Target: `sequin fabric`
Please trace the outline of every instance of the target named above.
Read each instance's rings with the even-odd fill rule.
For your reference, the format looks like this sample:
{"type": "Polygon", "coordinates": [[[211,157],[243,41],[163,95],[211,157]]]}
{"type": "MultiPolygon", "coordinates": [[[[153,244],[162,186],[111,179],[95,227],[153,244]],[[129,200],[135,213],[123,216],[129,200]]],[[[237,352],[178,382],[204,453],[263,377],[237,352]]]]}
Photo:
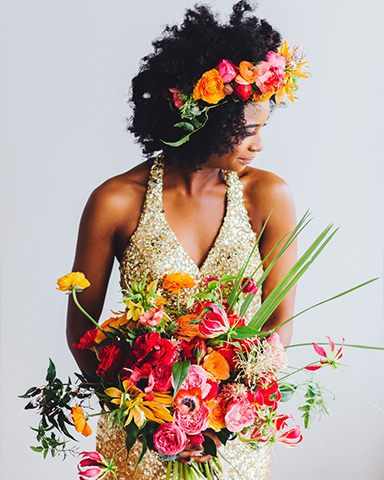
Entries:
{"type": "MultiPolygon", "coordinates": [[[[186,273],[195,279],[196,286],[188,292],[188,296],[205,288],[204,279],[208,277],[219,277],[224,274],[237,275],[255,245],[257,235],[252,229],[247,211],[244,205],[241,182],[235,172],[223,171],[224,178],[227,188],[225,216],[217,237],[200,269],[186,252],[169,226],[165,217],[162,200],[164,165],[162,158],[157,156],[150,170],[147,191],[142,213],[136,230],[132,236],[124,254],[120,268],[122,290],[137,277],[142,278],[146,273],[148,281],[159,279],[169,273],[186,273]]],[[[219,476],[221,480],[267,480],[269,476],[271,455],[269,447],[264,447],[257,451],[251,449],[237,438],[219,450],[228,461],[222,460],[223,474],[219,476]]],[[[103,414],[99,420],[96,441],[98,451],[108,459],[124,447],[124,440],[119,428],[109,426],[103,414]]],[[[166,475],[165,463],[159,460],[157,453],[148,450],[138,467],[134,478],[138,480],[165,480],[166,475]]],[[[141,452],[141,444],[137,441],[131,450],[127,463],[125,449],[117,455],[118,480],[130,480],[133,476],[135,464],[141,452]]],[[[263,273],[258,247],[256,247],[245,272],[245,276],[251,276],[257,281],[263,273]]],[[[250,319],[261,305],[261,288],[247,311],[250,319]]],[[[104,480],[113,480],[112,474],[108,474],[104,480]]],[[[181,295],[181,303],[186,299],[181,295]]]]}

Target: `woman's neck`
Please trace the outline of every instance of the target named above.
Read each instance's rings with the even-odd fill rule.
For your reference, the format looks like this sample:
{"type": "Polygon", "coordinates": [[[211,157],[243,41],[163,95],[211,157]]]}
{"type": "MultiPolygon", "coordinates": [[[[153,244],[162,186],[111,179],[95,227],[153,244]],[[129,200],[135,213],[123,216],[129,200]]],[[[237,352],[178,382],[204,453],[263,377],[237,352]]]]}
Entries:
{"type": "Polygon", "coordinates": [[[169,163],[165,162],[164,176],[166,183],[174,188],[176,187],[184,189],[186,193],[191,195],[201,192],[206,188],[210,188],[213,186],[223,184],[224,180],[222,172],[219,168],[205,166],[203,165],[201,169],[195,172],[192,172],[185,163],[176,156],[172,156],[169,163]]]}

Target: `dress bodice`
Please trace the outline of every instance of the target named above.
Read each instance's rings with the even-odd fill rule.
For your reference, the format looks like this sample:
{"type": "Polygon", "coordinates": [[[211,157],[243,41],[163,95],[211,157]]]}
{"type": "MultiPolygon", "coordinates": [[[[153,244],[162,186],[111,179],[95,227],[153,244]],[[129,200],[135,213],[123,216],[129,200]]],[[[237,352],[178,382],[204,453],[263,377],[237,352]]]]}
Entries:
{"type": "MultiPolygon", "coordinates": [[[[120,268],[122,290],[136,278],[142,278],[146,273],[148,281],[164,278],[164,274],[175,273],[186,273],[195,279],[196,285],[188,294],[195,293],[205,287],[204,279],[208,277],[219,277],[224,274],[237,275],[255,245],[257,237],[251,226],[248,214],[244,204],[242,191],[243,187],[236,172],[222,170],[227,188],[225,217],[215,240],[203,264],[200,269],[186,252],[174,233],[169,226],[165,217],[163,207],[163,186],[164,164],[162,157],[158,156],[155,160],[150,170],[145,201],[138,225],[124,253],[120,268]]],[[[257,245],[244,275],[251,276],[257,281],[263,273],[259,250],[257,245]]],[[[252,317],[260,303],[261,293],[260,289],[248,311],[248,318],[252,317]]]]}

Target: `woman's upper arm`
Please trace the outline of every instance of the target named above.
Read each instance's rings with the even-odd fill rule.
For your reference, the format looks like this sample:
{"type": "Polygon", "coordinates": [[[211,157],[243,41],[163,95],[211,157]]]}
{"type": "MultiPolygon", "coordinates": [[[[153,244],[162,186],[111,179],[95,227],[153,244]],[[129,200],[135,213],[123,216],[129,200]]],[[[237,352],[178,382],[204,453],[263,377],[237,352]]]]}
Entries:
{"type": "MultiPolygon", "coordinates": [[[[294,205],[291,193],[286,183],[278,177],[272,174],[266,173],[266,177],[262,187],[259,188],[257,206],[259,214],[261,213],[263,222],[270,216],[259,245],[262,258],[265,258],[282,237],[291,232],[296,227],[296,218],[294,205]]],[[[263,299],[267,298],[271,292],[295,263],[297,259],[297,252],[296,243],[293,243],[283,254],[276,263],[271,270],[263,284],[263,299]]],[[[295,294],[295,289],[293,287],[265,324],[263,329],[268,330],[281,324],[293,315],[295,294]]],[[[281,327],[278,332],[284,345],[288,345],[290,341],[292,333],[292,322],[281,327]]],[[[284,242],[284,240],[280,245],[266,261],[264,266],[265,270],[279,251],[284,242]]]]}
{"type": "MultiPolygon", "coordinates": [[[[92,193],[85,207],[80,224],[73,270],[83,272],[90,283],[90,287],[81,292],[78,296],[79,301],[83,308],[97,321],[101,313],[115,254],[115,236],[118,223],[118,214],[119,210],[116,206],[117,200],[105,186],[101,186],[92,193]]],[[[69,346],[80,367],[88,371],[92,370],[94,354],[90,355],[90,351],[82,351],[73,347],[73,343],[77,343],[83,334],[95,326],[79,311],[70,296],[68,305],[67,326],[67,337],[69,346]]]]}

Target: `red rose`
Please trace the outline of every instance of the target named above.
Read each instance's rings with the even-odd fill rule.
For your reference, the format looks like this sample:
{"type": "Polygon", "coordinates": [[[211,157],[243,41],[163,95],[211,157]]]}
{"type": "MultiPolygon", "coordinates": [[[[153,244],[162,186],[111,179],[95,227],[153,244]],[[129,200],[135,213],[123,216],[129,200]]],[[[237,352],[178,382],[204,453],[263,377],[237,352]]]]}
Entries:
{"type": "Polygon", "coordinates": [[[154,382],[153,391],[169,391],[172,386],[172,365],[164,365],[158,364],[153,371],[154,382]]]}
{"type": "Polygon", "coordinates": [[[112,381],[119,371],[122,365],[123,357],[121,346],[117,342],[113,342],[112,344],[100,348],[99,353],[99,357],[100,361],[96,374],[102,378],[108,381],[112,381]]]}
{"type": "Polygon", "coordinates": [[[204,443],[204,438],[203,434],[198,434],[196,435],[187,435],[187,444],[190,445],[202,445],[203,441],[204,443]]]}
{"type": "Polygon", "coordinates": [[[142,361],[149,353],[152,349],[158,342],[160,338],[160,334],[156,332],[152,332],[145,334],[138,337],[134,345],[134,353],[138,359],[138,362],[142,361]]]}
{"type": "Polygon", "coordinates": [[[235,83],[234,88],[234,93],[236,97],[243,101],[248,100],[251,95],[252,91],[252,85],[250,84],[241,84],[235,83]]]}
{"type": "Polygon", "coordinates": [[[130,375],[132,371],[138,364],[139,363],[137,358],[134,354],[132,348],[128,347],[124,353],[124,356],[121,368],[119,372],[119,374],[122,380],[129,378],[130,375]]]}
{"type": "Polygon", "coordinates": [[[97,328],[95,328],[95,329],[87,331],[81,338],[79,343],[77,344],[74,343],[73,345],[75,348],[79,348],[83,350],[85,349],[89,349],[93,348],[96,344],[95,339],[97,335],[97,328]]]}
{"type": "Polygon", "coordinates": [[[160,338],[157,343],[153,346],[151,350],[145,358],[145,361],[153,365],[161,364],[164,365],[171,364],[175,357],[176,349],[170,340],[162,338],[160,338]]]}

